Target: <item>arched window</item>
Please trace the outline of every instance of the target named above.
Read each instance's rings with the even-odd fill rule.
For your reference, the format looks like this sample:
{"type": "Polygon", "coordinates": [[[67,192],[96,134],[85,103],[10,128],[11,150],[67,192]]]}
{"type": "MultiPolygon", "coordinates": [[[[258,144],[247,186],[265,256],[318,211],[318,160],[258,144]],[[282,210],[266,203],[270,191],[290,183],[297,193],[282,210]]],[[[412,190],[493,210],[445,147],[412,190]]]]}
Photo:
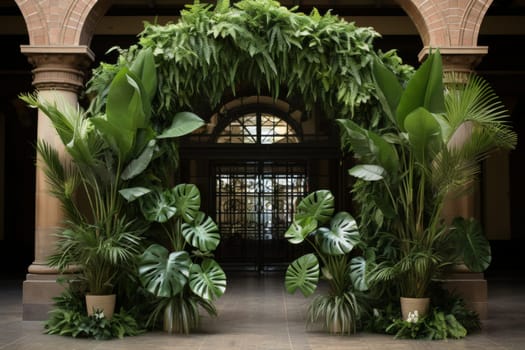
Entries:
{"type": "Polygon", "coordinates": [[[223,118],[222,122],[215,128],[215,142],[220,143],[243,144],[287,144],[300,142],[300,136],[299,127],[295,121],[280,110],[266,106],[256,105],[251,105],[240,108],[228,112],[227,118],[223,118]]]}

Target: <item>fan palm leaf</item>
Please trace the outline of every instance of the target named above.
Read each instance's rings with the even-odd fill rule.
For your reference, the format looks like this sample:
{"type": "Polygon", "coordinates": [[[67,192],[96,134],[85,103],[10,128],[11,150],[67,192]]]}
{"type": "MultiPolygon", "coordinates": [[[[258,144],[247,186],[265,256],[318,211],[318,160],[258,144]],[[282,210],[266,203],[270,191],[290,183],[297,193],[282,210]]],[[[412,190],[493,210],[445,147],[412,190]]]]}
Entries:
{"type": "Polygon", "coordinates": [[[74,201],[74,195],[80,184],[80,178],[77,167],[69,162],[60,159],[58,151],[45,141],[39,140],[36,146],[37,152],[42,162],[40,165],[46,177],[47,182],[49,185],[49,192],[60,201],[61,207],[64,211],[66,216],[72,221],[76,223],[80,223],[85,219],[83,215],[78,209],[74,201]]]}
{"type": "Polygon", "coordinates": [[[42,110],[48,117],[51,121],[66,149],[71,155],[75,162],[92,166],[97,164],[98,157],[104,146],[103,141],[99,135],[94,132],[91,122],[86,116],[80,107],[74,107],[72,104],[57,96],[53,102],[48,101],[34,94],[27,94],[20,97],[30,106],[42,110]]]}
{"type": "Polygon", "coordinates": [[[65,103],[58,94],[54,96],[55,100],[53,103],[45,100],[35,92],[32,94],[24,94],[19,97],[31,107],[40,109],[42,111],[48,116],[62,141],[65,144],[69,143],[73,137],[76,121],[80,115],[80,110],[73,110],[69,104],[65,103]]]}
{"type": "Polygon", "coordinates": [[[515,148],[517,137],[513,131],[509,122],[509,115],[504,105],[487,82],[481,76],[473,75],[469,79],[466,85],[458,84],[450,87],[445,95],[446,111],[446,117],[450,125],[450,132],[444,141],[448,143],[459,128],[467,122],[471,122],[475,128],[479,128],[484,131],[478,137],[486,137],[492,141],[492,147],[499,147],[509,149],[515,148]]]}

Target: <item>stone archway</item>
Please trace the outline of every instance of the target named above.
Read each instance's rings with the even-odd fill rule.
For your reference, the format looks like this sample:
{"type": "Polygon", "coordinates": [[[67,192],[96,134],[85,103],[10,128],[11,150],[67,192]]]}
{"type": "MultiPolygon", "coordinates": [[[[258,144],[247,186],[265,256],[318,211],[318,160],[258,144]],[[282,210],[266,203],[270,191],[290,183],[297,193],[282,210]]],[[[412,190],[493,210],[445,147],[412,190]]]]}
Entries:
{"type": "Polygon", "coordinates": [[[432,2],[421,0],[397,0],[399,4],[411,18],[419,32],[425,47],[476,47],[480,27],[486,13],[493,0],[457,1],[446,1],[432,2]]]}
{"type": "Polygon", "coordinates": [[[89,46],[97,24],[104,15],[111,4],[111,0],[91,0],[83,1],[77,0],[61,1],[59,5],[52,1],[29,1],[15,0],[23,15],[28,29],[29,38],[31,46],[80,46],[84,45],[89,46]]]}
{"type": "Polygon", "coordinates": [[[422,61],[431,48],[440,48],[443,59],[444,71],[472,72],[479,63],[481,59],[488,51],[488,47],[478,46],[477,42],[481,25],[488,9],[493,1],[489,0],[457,1],[446,1],[432,2],[420,0],[396,0],[413,21],[422,39],[424,47],[418,57],[422,61]]]}

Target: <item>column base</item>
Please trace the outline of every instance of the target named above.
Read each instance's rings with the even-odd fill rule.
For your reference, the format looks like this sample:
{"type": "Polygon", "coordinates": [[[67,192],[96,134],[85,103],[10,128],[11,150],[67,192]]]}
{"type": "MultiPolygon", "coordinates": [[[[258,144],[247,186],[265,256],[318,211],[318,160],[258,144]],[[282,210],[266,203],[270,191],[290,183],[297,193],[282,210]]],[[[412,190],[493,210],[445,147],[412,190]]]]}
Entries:
{"type": "Polygon", "coordinates": [[[487,282],[482,273],[464,272],[460,272],[456,273],[450,273],[444,276],[444,278],[440,281],[443,283],[443,287],[452,292],[457,294],[463,298],[468,308],[476,312],[482,321],[488,319],[488,291],[487,282]]]}
{"type": "Polygon", "coordinates": [[[57,282],[57,277],[63,277],[63,275],[53,274],[37,274],[27,273],[26,279],[23,283],[23,310],[22,319],[29,321],[38,321],[47,320],[49,315],[48,314],[54,304],[53,297],[59,296],[64,289],[64,286],[57,282]]]}

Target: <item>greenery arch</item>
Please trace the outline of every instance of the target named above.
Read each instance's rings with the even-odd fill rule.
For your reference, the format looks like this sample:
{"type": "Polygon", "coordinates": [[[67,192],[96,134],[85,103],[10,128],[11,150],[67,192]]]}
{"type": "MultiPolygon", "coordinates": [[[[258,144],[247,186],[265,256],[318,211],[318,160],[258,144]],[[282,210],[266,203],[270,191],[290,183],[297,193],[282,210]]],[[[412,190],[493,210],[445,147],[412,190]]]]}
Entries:
{"type": "Polygon", "coordinates": [[[247,84],[258,92],[267,91],[273,97],[293,98],[302,102],[308,112],[318,105],[329,118],[357,118],[366,125],[379,126],[380,122],[371,70],[374,61],[380,61],[397,74],[400,80],[406,80],[412,72],[412,67],[404,65],[394,50],[384,53],[373,49],[373,41],[381,35],[370,28],[362,28],[328,12],[322,15],[315,9],[308,15],[298,12],[296,7],[289,9],[272,0],[243,0],[230,5],[229,1],[219,0],[216,6],[196,2],[182,11],[179,22],[160,25],[145,23],[145,29],[139,36],[139,43],[127,49],[119,49],[120,57],[115,65],[103,64],[94,70],[94,75],[89,84],[88,92],[100,95],[121,66],[129,64],[141,50],[151,49],[154,53],[158,74],[158,90],[154,101],[155,117],[160,122],[167,121],[180,109],[194,110],[196,105],[208,104],[212,109],[219,104],[225,91],[229,91],[235,96],[240,85],[247,84]]]}

